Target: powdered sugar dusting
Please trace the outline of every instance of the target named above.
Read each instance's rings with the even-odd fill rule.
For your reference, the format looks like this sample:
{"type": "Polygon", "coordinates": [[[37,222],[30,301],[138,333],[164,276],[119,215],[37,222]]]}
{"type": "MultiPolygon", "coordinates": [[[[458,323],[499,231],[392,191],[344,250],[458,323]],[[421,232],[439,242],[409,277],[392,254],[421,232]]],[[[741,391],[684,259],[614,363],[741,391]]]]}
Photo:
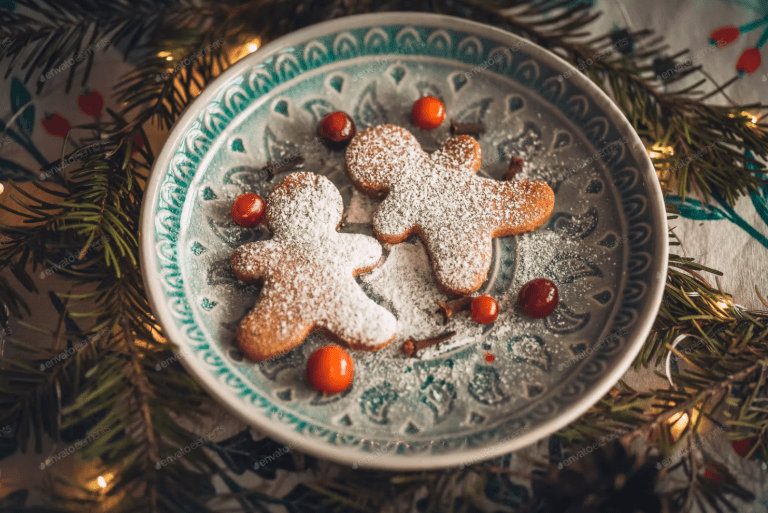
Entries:
{"type": "Polygon", "coordinates": [[[366,194],[389,193],[373,216],[374,231],[379,239],[391,243],[400,242],[412,234],[419,234],[426,243],[437,282],[445,291],[466,295],[477,290],[486,279],[491,259],[491,241],[493,237],[511,235],[531,230],[541,225],[550,216],[554,203],[554,194],[547,184],[534,181],[501,182],[476,176],[481,161],[480,148],[477,142],[469,136],[453,137],[438,151],[430,155],[423,151],[415,137],[405,129],[391,125],[382,125],[357,134],[348,148],[346,157],[348,169],[355,184],[366,194]]]}
{"type": "Polygon", "coordinates": [[[241,323],[238,338],[244,353],[258,361],[282,352],[301,342],[314,327],[326,329],[352,347],[375,350],[390,342],[395,334],[396,322],[392,314],[369,299],[358,286],[353,277],[376,266],[381,258],[381,246],[374,238],[358,234],[343,234],[336,231],[342,215],[342,201],[339,192],[327,178],[309,173],[293,173],[273,190],[267,201],[267,224],[274,234],[272,240],[249,243],[237,249],[232,257],[232,268],[239,279],[248,282],[263,278],[265,283],[257,304],[241,323]]]}

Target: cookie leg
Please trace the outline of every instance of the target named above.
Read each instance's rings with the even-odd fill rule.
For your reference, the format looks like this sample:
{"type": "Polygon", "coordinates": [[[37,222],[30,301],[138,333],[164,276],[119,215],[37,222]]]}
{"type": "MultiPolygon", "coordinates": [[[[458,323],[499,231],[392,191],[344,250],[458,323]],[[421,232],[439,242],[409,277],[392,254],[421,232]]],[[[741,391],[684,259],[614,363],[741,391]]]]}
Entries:
{"type": "Polygon", "coordinates": [[[400,196],[398,192],[392,191],[375,212],[373,218],[373,223],[374,231],[378,239],[383,242],[394,244],[401,242],[417,231],[415,216],[413,212],[403,208],[406,203],[400,196]]]}
{"type": "Polygon", "coordinates": [[[444,227],[440,230],[433,230],[425,233],[425,240],[436,281],[443,290],[450,294],[466,295],[473,293],[479,289],[486,280],[492,258],[492,243],[490,234],[481,232],[464,234],[452,233],[450,227],[444,227]]]}
{"type": "Polygon", "coordinates": [[[318,325],[334,335],[334,338],[353,349],[372,351],[383,348],[391,342],[396,336],[397,321],[391,313],[366,296],[356,283],[352,280],[343,290],[339,290],[334,296],[334,308],[329,309],[330,315],[318,321],[318,325]]]}
{"type": "Polygon", "coordinates": [[[240,349],[244,356],[253,362],[262,362],[280,355],[293,349],[302,343],[312,330],[313,326],[307,323],[296,320],[289,322],[275,312],[276,308],[266,305],[264,301],[260,301],[245,317],[241,322],[237,331],[237,337],[240,349]]]}

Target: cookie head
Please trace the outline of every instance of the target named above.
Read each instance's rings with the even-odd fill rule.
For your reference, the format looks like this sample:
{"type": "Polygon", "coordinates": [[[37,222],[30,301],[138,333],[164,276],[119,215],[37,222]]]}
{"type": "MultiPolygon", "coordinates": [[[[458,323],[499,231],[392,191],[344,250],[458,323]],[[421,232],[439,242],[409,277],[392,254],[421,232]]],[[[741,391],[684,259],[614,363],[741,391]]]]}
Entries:
{"type": "Polygon", "coordinates": [[[347,168],[355,183],[364,193],[375,194],[389,192],[394,182],[400,180],[411,170],[419,170],[428,157],[427,153],[423,151],[419,142],[407,129],[392,125],[380,125],[366,130],[355,136],[348,147],[346,153],[347,168]]]}
{"type": "Polygon", "coordinates": [[[343,201],[341,195],[331,181],[322,176],[306,172],[296,172],[287,177],[273,189],[267,201],[267,222],[269,227],[276,236],[289,233],[294,235],[298,234],[319,235],[333,231],[340,225],[343,211],[343,201]]]}

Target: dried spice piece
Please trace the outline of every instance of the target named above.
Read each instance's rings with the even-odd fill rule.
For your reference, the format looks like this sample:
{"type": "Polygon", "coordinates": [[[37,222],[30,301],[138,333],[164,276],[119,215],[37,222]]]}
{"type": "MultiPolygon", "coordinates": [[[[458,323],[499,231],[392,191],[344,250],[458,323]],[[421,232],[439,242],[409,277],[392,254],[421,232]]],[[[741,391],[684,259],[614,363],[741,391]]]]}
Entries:
{"type": "Polygon", "coordinates": [[[468,122],[462,123],[452,119],[450,121],[450,126],[451,134],[455,136],[462,135],[478,136],[485,133],[485,127],[482,123],[468,122]]]}
{"type": "Polygon", "coordinates": [[[438,302],[440,309],[439,311],[443,314],[444,320],[445,325],[451,317],[456,314],[467,309],[474,298],[470,296],[466,296],[458,299],[447,302],[438,302]]]}
{"type": "Polygon", "coordinates": [[[518,173],[523,169],[524,162],[521,158],[517,157],[512,157],[508,168],[503,177],[503,180],[508,181],[513,180],[518,173]]]}
{"type": "Polygon", "coordinates": [[[413,356],[419,350],[438,344],[447,340],[456,335],[456,331],[449,331],[431,338],[420,340],[407,339],[403,344],[401,349],[406,356],[413,356]]]}

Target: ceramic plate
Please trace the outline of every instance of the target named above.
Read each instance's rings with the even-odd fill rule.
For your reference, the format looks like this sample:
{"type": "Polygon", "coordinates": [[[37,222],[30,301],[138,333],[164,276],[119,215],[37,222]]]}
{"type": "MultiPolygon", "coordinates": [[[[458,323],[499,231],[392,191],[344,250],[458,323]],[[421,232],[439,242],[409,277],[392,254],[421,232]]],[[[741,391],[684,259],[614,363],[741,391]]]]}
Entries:
{"type": "Polygon", "coordinates": [[[181,346],[182,363],[214,397],[270,437],[310,454],[359,467],[418,469],[465,465],[528,445],[576,419],[621,377],[646,338],[661,299],[667,263],[667,231],[661,191],[645,148],[624,117],[602,92],[564,61],[527,41],[489,26],[445,16],[408,13],[349,17],[313,26],[277,40],[237,63],[205,89],[176,125],[156,162],[142,211],[142,262],[152,306],[169,339],[181,346]],[[259,286],[239,284],[229,268],[230,254],[241,244],[271,237],[265,228],[244,229],[230,221],[229,210],[235,196],[250,190],[266,197],[283,174],[269,181],[261,167],[303,155],[303,169],[328,176],[342,193],[345,209],[342,231],[371,234],[371,213],[378,202],[357,194],[345,172],[343,151],[331,149],[316,139],[316,124],[328,111],[347,111],[360,129],[388,122],[410,128],[429,152],[449,138],[448,122],[428,133],[413,126],[410,115],[413,100],[427,94],[441,98],[449,117],[461,122],[481,122],[487,130],[479,138],[484,158],[480,174],[500,179],[513,155],[526,161],[518,177],[546,180],[556,192],[555,212],[542,228],[521,236],[495,239],[492,267],[481,291],[497,297],[502,313],[494,325],[480,326],[461,314],[444,325],[436,303],[447,298],[435,287],[423,245],[416,238],[384,249],[384,259],[374,271],[356,278],[364,291],[398,318],[398,338],[379,353],[353,352],[356,375],[352,386],[342,394],[327,396],[314,391],[304,379],[308,354],[328,342],[315,333],[295,351],[258,365],[242,359],[235,338],[236,326],[259,296],[259,286]],[[529,319],[518,310],[516,298],[523,283],[540,276],[557,282],[561,300],[555,313],[543,320],[529,319]],[[451,340],[412,359],[400,354],[405,337],[426,337],[449,330],[458,332],[451,340]]]}

